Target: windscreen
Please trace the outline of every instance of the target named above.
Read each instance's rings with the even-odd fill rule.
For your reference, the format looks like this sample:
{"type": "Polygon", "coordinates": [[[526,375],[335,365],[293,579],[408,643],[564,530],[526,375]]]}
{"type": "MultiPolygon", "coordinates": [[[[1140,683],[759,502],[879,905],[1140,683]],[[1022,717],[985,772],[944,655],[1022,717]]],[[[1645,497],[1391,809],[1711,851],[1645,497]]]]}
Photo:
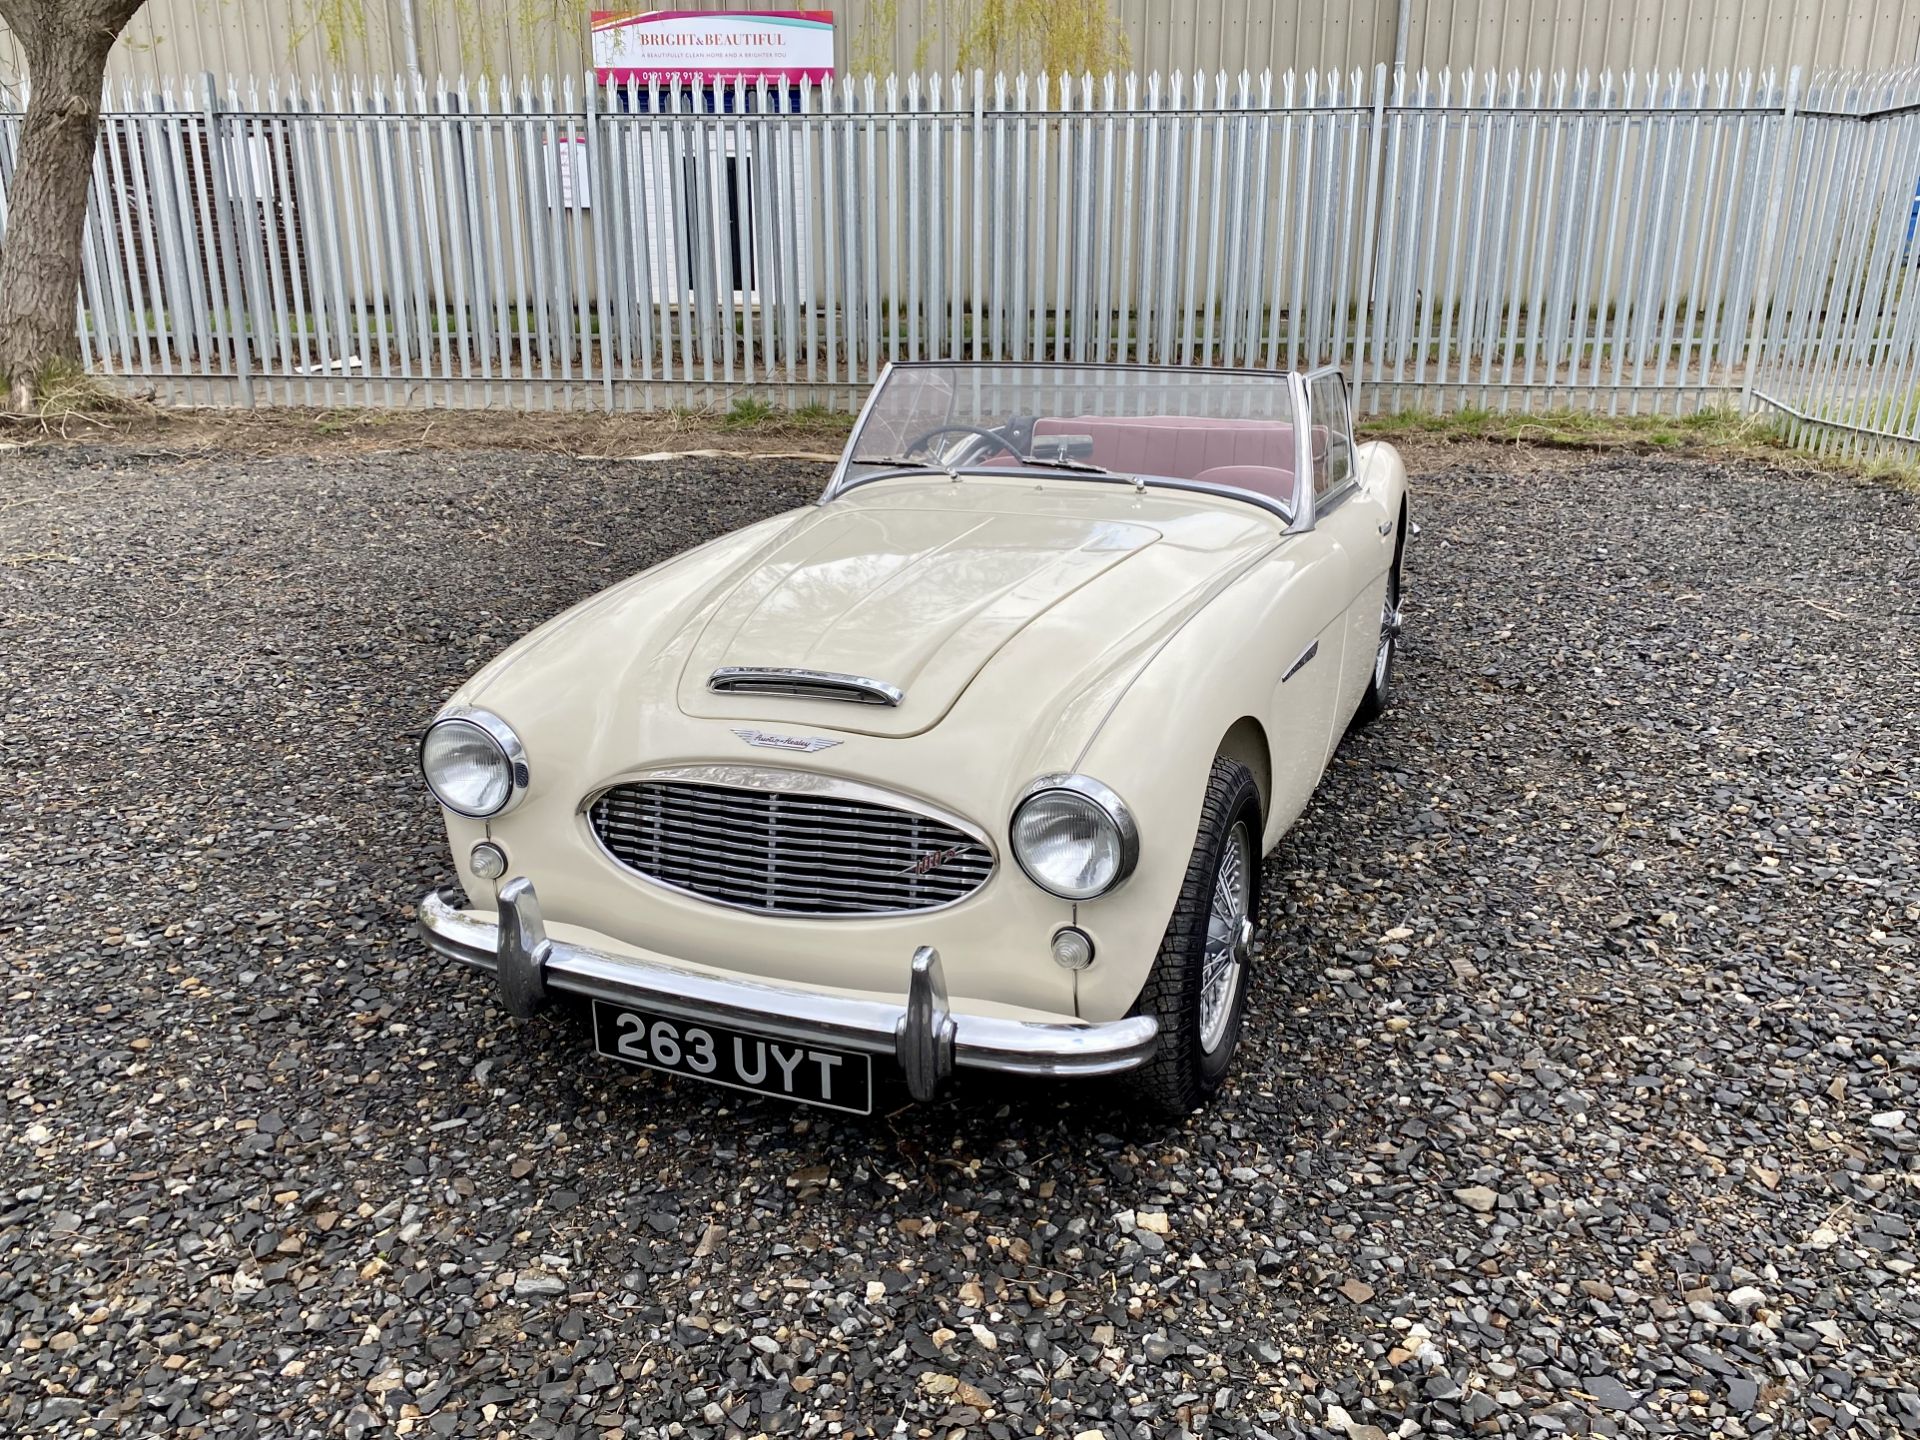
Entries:
{"type": "Polygon", "coordinates": [[[903,466],[933,466],[971,470],[1047,468],[1064,475],[1115,475],[1238,490],[1287,508],[1293,502],[1296,456],[1293,399],[1288,374],[1122,367],[957,364],[896,367],[889,371],[850,443],[850,477],[903,466]]]}

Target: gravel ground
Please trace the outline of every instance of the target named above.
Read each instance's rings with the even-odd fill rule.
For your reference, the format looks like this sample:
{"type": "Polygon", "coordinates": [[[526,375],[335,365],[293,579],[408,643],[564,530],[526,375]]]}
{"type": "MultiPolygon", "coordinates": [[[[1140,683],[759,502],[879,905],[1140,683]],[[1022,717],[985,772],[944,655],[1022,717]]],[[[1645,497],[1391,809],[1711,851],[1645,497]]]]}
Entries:
{"type": "Polygon", "coordinates": [[[655,1436],[873,1434],[1031,1436],[1797,1433],[1920,1434],[1920,976],[1920,499],[1888,489],[1741,464],[1458,449],[1421,463],[1399,706],[1341,752],[1312,810],[1269,863],[1268,949],[1237,1089],[1182,1127],[1148,1125],[1098,1091],[970,1084],[949,1101],[862,1120],[794,1110],[590,1060],[564,1024],[510,1022],[481,978],[438,964],[408,935],[411,899],[445,875],[442,833],[412,771],[413,737],[447,690],[504,642],[571,601],[681,546],[811,495],[821,474],[795,462],[623,465],[501,452],[278,457],[55,446],[0,456],[0,1084],[0,1434],[655,1436]]]}

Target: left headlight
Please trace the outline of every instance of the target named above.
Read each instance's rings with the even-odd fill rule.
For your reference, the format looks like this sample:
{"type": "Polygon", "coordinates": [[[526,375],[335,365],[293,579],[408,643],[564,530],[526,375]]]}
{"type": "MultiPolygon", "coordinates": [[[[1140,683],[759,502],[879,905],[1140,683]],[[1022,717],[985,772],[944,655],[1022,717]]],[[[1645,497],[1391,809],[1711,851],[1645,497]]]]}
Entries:
{"type": "Polygon", "coordinates": [[[507,723],[488,712],[464,708],[439,717],[429,726],[420,744],[420,765],[428,787],[443,806],[467,818],[484,819],[507,811],[523,797],[530,778],[523,745],[507,723]]]}
{"type": "Polygon", "coordinates": [[[1138,856],[1138,834],[1130,812],[1117,794],[1100,782],[1084,775],[1050,775],[1032,782],[1014,808],[1010,829],[1011,848],[1023,871],[1041,888],[1064,899],[1086,900],[1108,892],[1130,875],[1138,856]]]}

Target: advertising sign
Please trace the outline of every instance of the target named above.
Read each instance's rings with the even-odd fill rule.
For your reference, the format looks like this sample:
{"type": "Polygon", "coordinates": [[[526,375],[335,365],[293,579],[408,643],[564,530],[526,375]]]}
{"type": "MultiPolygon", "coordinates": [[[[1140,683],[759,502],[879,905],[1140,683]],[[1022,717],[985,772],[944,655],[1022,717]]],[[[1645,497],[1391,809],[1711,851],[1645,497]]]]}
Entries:
{"type": "Polygon", "coordinates": [[[743,77],[750,81],[789,82],[830,79],[834,69],[832,11],[709,11],[592,12],[593,61],[600,80],[704,84],[743,77]]]}

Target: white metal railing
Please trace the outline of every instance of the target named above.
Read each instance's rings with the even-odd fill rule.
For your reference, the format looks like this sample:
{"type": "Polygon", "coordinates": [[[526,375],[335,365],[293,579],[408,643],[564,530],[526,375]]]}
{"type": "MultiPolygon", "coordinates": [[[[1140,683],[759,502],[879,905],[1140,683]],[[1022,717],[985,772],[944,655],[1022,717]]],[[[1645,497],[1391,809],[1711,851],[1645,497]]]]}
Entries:
{"type": "MultiPolygon", "coordinates": [[[[95,166],[78,323],[89,366],[189,402],[653,407],[768,391],[788,404],[849,404],[893,359],[946,357],[1349,368],[1363,410],[1580,407],[1664,413],[1741,400],[1774,405],[1820,445],[1874,449],[1920,436],[1914,197],[1920,174],[1920,75],[1404,76],[1346,75],[868,79],[817,87],[469,86],[215,88],[210,80],[119,99],[105,118],[95,166]]],[[[0,113],[0,228],[20,117],[0,113]]]]}

